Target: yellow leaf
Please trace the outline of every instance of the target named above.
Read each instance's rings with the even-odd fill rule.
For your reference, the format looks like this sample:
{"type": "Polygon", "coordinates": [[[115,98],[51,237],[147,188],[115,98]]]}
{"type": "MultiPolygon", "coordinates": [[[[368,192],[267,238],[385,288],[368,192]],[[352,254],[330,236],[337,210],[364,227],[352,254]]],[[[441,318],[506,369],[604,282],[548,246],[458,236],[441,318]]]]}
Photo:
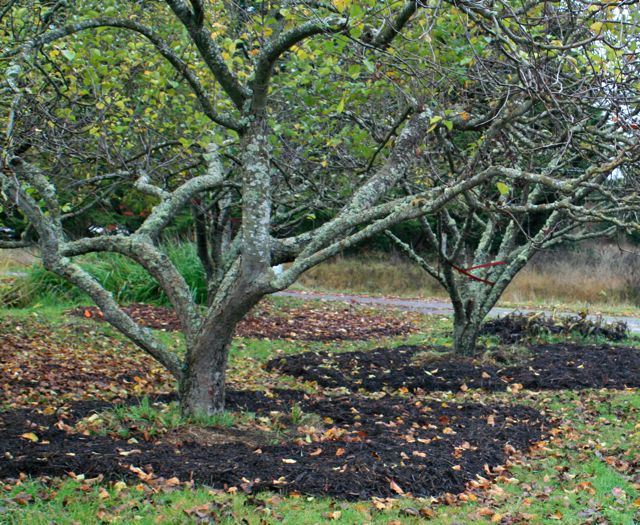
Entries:
{"type": "Polygon", "coordinates": [[[507,387],[507,390],[512,393],[517,393],[523,389],[523,385],[518,383],[513,383],[507,387]]]}
{"type": "Polygon", "coordinates": [[[122,481],[119,481],[114,484],[114,488],[116,491],[118,493],[127,488],[127,484],[126,483],[122,481]]]}
{"type": "Polygon", "coordinates": [[[601,29],[602,31],[603,23],[601,22],[595,22],[590,26],[590,30],[596,33],[600,33],[601,29]]]}
{"type": "Polygon", "coordinates": [[[28,432],[30,433],[25,433],[20,436],[21,437],[24,439],[34,442],[34,443],[39,441],[39,440],[38,436],[34,433],[32,432],[28,432]]]}
{"type": "Polygon", "coordinates": [[[346,9],[350,7],[351,1],[352,0],[333,0],[334,5],[341,13],[345,11],[346,9]]]}

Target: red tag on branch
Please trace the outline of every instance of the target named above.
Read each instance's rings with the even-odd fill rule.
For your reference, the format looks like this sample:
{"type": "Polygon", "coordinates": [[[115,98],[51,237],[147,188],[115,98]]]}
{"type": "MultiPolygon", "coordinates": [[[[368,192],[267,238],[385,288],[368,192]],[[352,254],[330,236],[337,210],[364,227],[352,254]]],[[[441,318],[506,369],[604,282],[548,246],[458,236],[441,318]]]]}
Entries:
{"type": "Polygon", "coordinates": [[[470,279],[492,286],[495,282],[475,276],[469,272],[478,269],[507,264],[505,261],[494,261],[496,262],[487,263],[475,266],[465,269],[461,268],[457,266],[452,263],[449,263],[452,268],[466,276],[470,279]]]}

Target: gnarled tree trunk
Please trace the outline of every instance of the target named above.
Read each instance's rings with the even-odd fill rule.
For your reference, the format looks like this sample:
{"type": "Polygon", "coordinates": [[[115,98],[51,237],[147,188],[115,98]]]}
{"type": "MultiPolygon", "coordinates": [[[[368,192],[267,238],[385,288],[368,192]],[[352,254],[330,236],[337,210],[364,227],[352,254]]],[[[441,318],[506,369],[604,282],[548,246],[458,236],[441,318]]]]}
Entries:
{"type": "Polygon", "coordinates": [[[181,408],[184,415],[211,415],[223,411],[225,402],[225,377],[230,346],[237,324],[266,293],[260,283],[265,281],[258,276],[249,279],[240,275],[232,287],[225,293],[221,294],[209,312],[192,344],[187,350],[187,354],[184,361],[183,374],[179,385],[181,408]]]}

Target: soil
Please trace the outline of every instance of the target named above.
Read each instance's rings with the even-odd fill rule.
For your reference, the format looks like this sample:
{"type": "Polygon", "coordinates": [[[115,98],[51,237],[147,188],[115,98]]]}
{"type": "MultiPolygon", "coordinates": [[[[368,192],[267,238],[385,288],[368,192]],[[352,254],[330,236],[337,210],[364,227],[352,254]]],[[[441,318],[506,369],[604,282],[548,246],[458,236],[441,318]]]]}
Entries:
{"type": "Polygon", "coordinates": [[[309,352],[275,359],[268,362],[266,368],[314,382],[325,387],[347,387],[355,392],[360,389],[371,392],[406,388],[412,391],[455,391],[468,388],[482,388],[488,390],[506,390],[510,385],[517,384],[528,390],[602,388],[619,389],[640,387],[640,351],[633,348],[562,344],[529,346],[530,356],[517,365],[504,367],[480,364],[472,360],[446,354],[441,358],[425,363],[419,363],[420,354],[435,349],[417,346],[409,346],[343,353],[309,352]]]}
{"type": "MultiPolygon", "coordinates": [[[[380,315],[369,311],[364,312],[360,309],[348,308],[336,309],[325,306],[319,307],[304,306],[300,308],[282,308],[277,315],[266,309],[256,312],[242,320],[237,327],[236,336],[263,339],[283,339],[313,341],[342,340],[364,340],[382,337],[403,335],[416,331],[415,325],[410,316],[403,319],[397,317],[380,315]]],[[[132,304],[124,307],[124,311],[140,324],[151,328],[171,331],[181,329],[174,311],[170,308],[141,304],[132,304]]],[[[103,321],[103,314],[97,307],[87,306],[70,310],[70,315],[103,321]]]]}
{"type": "Polygon", "coordinates": [[[267,489],[352,499],[395,496],[404,492],[423,496],[463,492],[465,483],[478,475],[487,476],[490,468],[504,463],[514,449],[524,450],[542,438],[546,424],[536,410],[527,407],[502,405],[422,403],[410,397],[385,396],[376,400],[353,395],[336,397],[309,397],[300,391],[284,390],[270,393],[238,391],[228,393],[227,407],[232,410],[249,410],[259,415],[290,411],[292,403],[298,403],[304,412],[318,414],[327,426],[321,438],[309,443],[299,440],[259,446],[233,439],[210,445],[200,443],[200,436],[184,432],[179,440],[163,438],[161,442],[143,441],[133,444],[118,439],[74,433],[70,428],[75,421],[107,406],[104,402],[78,402],[64,412],[44,415],[28,408],[0,413],[0,478],[16,478],[21,473],[36,476],[63,476],[71,472],[91,477],[101,474],[111,479],[134,478],[147,471],[167,479],[175,476],[182,481],[191,480],[218,488],[236,487],[247,492],[267,489]],[[36,434],[38,443],[23,437],[29,433],[36,434]],[[137,474],[130,467],[142,468],[137,474]]]}

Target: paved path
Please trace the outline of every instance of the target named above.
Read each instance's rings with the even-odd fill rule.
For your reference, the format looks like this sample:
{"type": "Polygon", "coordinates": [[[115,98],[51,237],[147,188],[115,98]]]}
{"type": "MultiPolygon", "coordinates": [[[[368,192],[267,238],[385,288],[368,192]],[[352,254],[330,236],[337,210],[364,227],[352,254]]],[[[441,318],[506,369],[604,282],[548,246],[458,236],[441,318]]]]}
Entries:
{"type": "MultiPolygon", "coordinates": [[[[453,311],[450,303],[444,301],[412,299],[404,299],[355,295],[291,291],[283,291],[275,295],[308,300],[341,301],[376,306],[388,306],[404,310],[414,311],[429,315],[450,315],[453,311]]],[[[627,323],[630,331],[640,335],[640,318],[632,317],[606,315],[602,317],[608,322],[623,321],[627,323]]],[[[496,308],[492,309],[489,315],[494,317],[518,311],[523,311],[523,308],[496,308]]],[[[555,312],[561,315],[576,315],[569,312],[555,312]]],[[[597,315],[588,315],[589,319],[596,319],[597,315]]],[[[552,312],[544,310],[549,315],[552,312]]]]}

